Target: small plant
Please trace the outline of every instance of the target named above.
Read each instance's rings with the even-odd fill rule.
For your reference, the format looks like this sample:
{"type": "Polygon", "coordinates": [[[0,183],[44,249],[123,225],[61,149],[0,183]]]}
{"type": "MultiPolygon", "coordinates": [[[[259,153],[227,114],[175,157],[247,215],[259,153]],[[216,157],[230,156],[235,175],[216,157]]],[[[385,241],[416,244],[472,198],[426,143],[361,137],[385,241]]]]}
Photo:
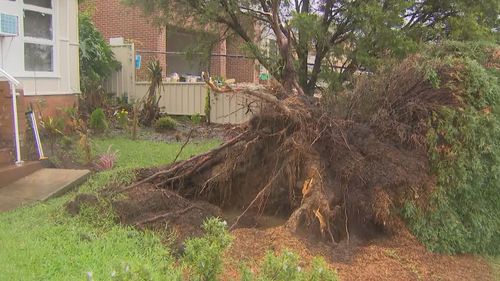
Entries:
{"type": "Polygon", "coordinates": [[[172,118],[168,116],[165,116],[158,119],[155,124],[155,129],[160,132],[162,132],[175,129],[177,125],[177,122],[172,118]]]}
{"type": "Polygon", "coordinates": [[[48,116],[50,117],[43,118],[41,122],[40,123],[44,130],[50,142],[51,154],[54,154],[54,144],[56,143],[57,139],[63,136],[64,136],[63,129],[64,131],[64,119],[61,117],[54,117],[48,116]]]}
{"type": "Polygon", "coordinates": [[[114,115],[115,115],[116,120],[119,127],[119,128],[126,129],[128,125],[128,118],[129,114],[127,110],[123,109],[119,110],[117,110],[114,115]]]}
{"type": "Polygon", "coordinates": [[[64,129],[66,133],[74,133],[77,131],[80,119],[80,117],[79,112],[77,107],[73,106],[74,107],[68,107],[62,108],[62,112],[69,118],[65,121],[65,127],[64,129]]]}
{"type": "Polygon", "coordinates": [[[133,112],[132,123],[132,127],[131,132],[133,141],[134,140],[136,140],[139,123],[139,104],[137,103],[133,105],[133,112]]]}
{"type": "Polygon", "coordinates": [[[83,160],[85,164],[91,163],[93,157],[92,152],[91,142],[88,129],[83,125],[83,121],[79,130],[80,138],[78,144],[79,149],[83,154],[83,160]]]}
{"type": "Polygon", "coordinates": [[[152,61],[148,64],[147,69],[149,77],[150,84],[146,95],[143,99],[143,105],[140,117],[140,122],[145,126],[151,126],[153,121],[157,118],[160,113],[159,103],[161,91],[163,87],[162,84],[162,68],[159,61],[155,60],[157,61],[152,61]]]}
{"type": "Polygon", "coordinates": [[[102,108],[96,108],[92,113],[90,117],[89,126],[94,132],[101,133],[105,131],[108,127],[108,126],[105,114],[102,108]]]}
{"type": "Polygon", "coordinates": [[[186,243],[185,252],[183,259],[184,263],[190,271],[193,278],[189,280],[204,281],[216,281],[222,270],[223,263],[222,259],[222,255],[225,249],[228,248],[233,238],[228,234],[226,223],[217,218],[212,218],[204,221],[203,228],[206,234],[202,237],[189,239],[186,243]]]}
{"type": "Polygon", "coordinates": [[[199,125],[201,123],[202,119],[201,115],[198,113],[191,115],[190,118],[191,122],[196,125],[199,125]]]}
{"type": "Polygon", "coordinates": [[[299,259],[297,255],[285,250],[282,254],[277,256],[272,253],[267,253],[267,254],[259,272],[258,276],[247,268],[243,268],[241,281],[267,280],[284,281],[300,281],[304,280],[317,281],[337,281],[339,280],[335,271],[330,270],[324,260],[320,258],[313,259],[311,267],[307,270],[302,268],[299,264],[299,259]]]}
{"type": "Polygon", "coordinates": [[[63,136],[61,140],[61,142],[62,146],[66,148],[70,148],[73,143],[73,139],[71,137],[67,136],[63,136]]]}
{"type": "Polygon", "coordinates": [[[109,170],[113,168],[117,159],[117,155],[118,151],[111,151],[111,145],[110,145],[105,153],[101,154],[95,164],[95,167],[99,170],[109,170]]]}

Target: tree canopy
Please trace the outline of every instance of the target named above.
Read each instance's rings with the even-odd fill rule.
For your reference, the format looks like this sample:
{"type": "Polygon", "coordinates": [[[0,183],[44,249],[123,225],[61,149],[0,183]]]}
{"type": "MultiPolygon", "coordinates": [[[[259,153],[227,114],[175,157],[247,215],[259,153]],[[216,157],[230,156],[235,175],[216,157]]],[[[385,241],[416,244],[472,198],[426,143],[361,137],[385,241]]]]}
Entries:
{"type": "Polygon", "coordinates": [[[288,89],[295,89],[301,94],[312,94],[322,76],[327,77],[331,86],[338,85],[350,77],[352,73],[361,67],[370,70],[375,69],[382,59],[389,57],[401,58],[410,52],[418,50],[420,43],[451,38],[457,40],[498,40],[498,29],[500,5],[496,0],[473,1],[469,0],[290,0],[122,0],[126,3],[139,6],[156,21],[166,24],[185,24],[197,25],[223,36],[234,34],[242,38],[249,53],[259,61],[279,81],[288,89]],[[277,41],[278,55],[264,51],[258,40],[267,32],[277,41]]]}

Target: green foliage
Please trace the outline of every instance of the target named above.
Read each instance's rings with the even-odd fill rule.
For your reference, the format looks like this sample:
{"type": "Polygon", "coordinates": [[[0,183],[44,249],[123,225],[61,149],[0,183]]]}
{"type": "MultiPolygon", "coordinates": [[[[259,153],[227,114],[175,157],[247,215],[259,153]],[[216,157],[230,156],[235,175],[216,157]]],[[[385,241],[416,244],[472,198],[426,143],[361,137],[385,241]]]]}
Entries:
{"type": "Polygon", "coordinates": [[[129,114],[127,110],[123,109],[116,111],[115,116],[117,123],[117,125],[120,127],[118,128],[126,129],[128,126],[128,118],[129,114]]]}
{"type": "Polygon", "coordinates": [[[203,227],[205,234],[204,236],[197,238],[192,238],[185,243],[185,255],[182,257],[185,264],[190,270],[193,280],[198,281],[215,281],[219,279],[217,278],[222,271],[223,266],[222,255],[225,249],[230,245],[232,238],[229,234],[226,227],[226,223],[216,218],[211,218],[204,222],[203,227]]]}
{"type": "Polygon", "coordinates": [[[63,136],[64,134],[65,121],[63,117],[55,116],[50,116],[43,118],[43,119],[40,124],[45,130],[45,131],[49,136],[52,139],[56,137],[63,136]]]}
{"type": "Polygon", "coordinates": [[[160,112],[160,109],[158,105],[162,88],[162,72],[163,70],[158,60],[156,60],[148,63],[147,69],[150,83],[146,96],[142,100],[142,108],[140,116],[140,123],[146,126],[151,126],[152,122],[157,118],[160,112]]]}
{"type": "Polygon", "coordinates": [[[450,253],[462,253],[466,252],[500,254],[500,141],[500,94],[499,77],[486,70],[478,61],[487,55],[481,54],[477,44],[466,45],[454,43],[446,48],[454,52],[434,51],[430,55],[440,54],[440,61],[461,70],[455,74],[463,88],[455,86],[454,90],[461,95],[465,105],[460,107],[444,107],[435,112],[431,120],[431,128],[428,133],[428,151],[433,173],[437,176],[438,190],[434,193],[429,209],[420,209],[411,203],[407,203],[401,213],[409,221],[412,231],[432,250],[450,253]]]}
{"type": "Polygon", "coordinates": [[[307,94],[312,95],[316,86],[321,82],[334,83],[328,88],[336,89],[345,82],[350,80],[355,71],[362,67],[372,71],[385,64],[387,58],[402,59],[409,53],[419,50],[422,43],[442,41],[446,39],[463,40],[479,40],[498,41],[499,37],[498,33],[500,7],[497,0],[472,1],[468,0],[435,0],[413,1],[398,0],[386,1],[377,0],[355,1],[306,1],[302,2],[286,1],[276,2],[276,9],[271,8],[269,3],[265,1],[219,0],[185,0],[181,1],[159,0],[122,0],[126,3],[139,6],[158,23],[183,26],[186,18],[190,18],[200,26],[213,31],[205,33],[220,34],[226,38],[236,35],[244,42],[242,45],[248,55],[256,58],[269,72],[275,78],[282,83],[294,79],[307,94]],[[286,40],[277,40],[279,52],[271,52],[260,42],[256,42],[255,27],[250,23],[259,21],[265,27],[262,33],[263,37],[276,38],[285,37],[286,40]],[[221,26],[227,28],[232,34],[218,32],[221,26]],[[311,54],[315,57],[312,68],[307,59],[311,54]],[[332,76],[324,75],[318,80],[322,72],[332,76]]]}
{"type": "Polygon", "coordinates": [[[200,114],[198,113],[192,115],[191,114],[190,119],[192,123],[197,125],[201,124],[202,118],[200,114]]]}
{"type": "Polygon", "coordinates": [[[312,266],[308,269],[301,268],[299,264],[299,260],[298,256],[288,251],[284,251],[281,255],[277,256],[272,253],[267,253],[267,254],[258,275],[256,277],[249,269],[244,269],[242,275],[242,281],[251,281],[255,280],[262,281],[337,281],[339,280],[335,271],[330,270],[328,266],[324,260],[320,258],[315,258],[312,262],[312,266]]]}
{"type": "Polygon", "coordinates": [[[91,17],[88,13],[83,12],[79,14],[79,30],[80,52],[80,84],[82,91],[84,94],[96,91],[102,84],[105,78],[109,77],[113,70],[118,68],[120,65],[115,59],[112,51],[102,35],[97,29],[93,23],[91,17]]]}
{"type": "Polygon", "coordinates": [[[69,148],[71,147],[73,143],[73,139],[71,137],[67,136],[63,136],[61,140],[61,144],[62,144],[64,148],[69,148]]]}
{"type": "Polygon", "coordinates": [[[105,131],[108,127],[108,125],[106,117],[104,112],[102,108],[96,108],[91,114],[89,121],[89,126],[94,132],[101,133],[105,131]]]}
{"type": "MultiPolygon", "coordinates": [[[[143,265],[140,265],[136,267],[133,267],[128,264],[122,264],[115,267],[115,268],[111,274],[111,281],[146,281],[157,280],[152,272],[158,272],[158,269],[149,268],[143,265]]],[[[178,281],[182,281],[182,272],[177,268],[170,266],[169,265],[168,270],[162,270],[163,273],[162,280],[178,281]]]]}
{"type": "Polygon", "coordinates": [[[176,128],[177,124],[177,123],[172,117],[168,116],[166,116],[159,118],[155,123],[155,129],[160,132],[171,130],[173,130],[176,128]]]}
{"type": "Polygon", "coordinates": [[[210,123],[211,104],[210,92],[210,88],[208,87],[206,87],[205,104],[204,111],[206,118],[207,123],[210,123]]]}

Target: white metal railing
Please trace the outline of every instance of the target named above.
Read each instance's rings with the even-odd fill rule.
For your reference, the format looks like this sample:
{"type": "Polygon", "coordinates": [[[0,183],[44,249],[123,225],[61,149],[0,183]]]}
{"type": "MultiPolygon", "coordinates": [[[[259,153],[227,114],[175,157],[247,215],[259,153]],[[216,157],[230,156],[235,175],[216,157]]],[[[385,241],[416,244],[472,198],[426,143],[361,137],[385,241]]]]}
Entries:
{"type": "Polygon", "coordinates": [[[15,135],[16,157],[16,165],[22,165],[23,163],[22,159],[21,158],[20,145],[19,124],[18,119],[17,104],[16,87],[20,87],[21,83],[16,79],[1,68],[0,69],[0,76],[3,76],[9,81],[12,98],[12,105],[14,124],[15,135]]]}

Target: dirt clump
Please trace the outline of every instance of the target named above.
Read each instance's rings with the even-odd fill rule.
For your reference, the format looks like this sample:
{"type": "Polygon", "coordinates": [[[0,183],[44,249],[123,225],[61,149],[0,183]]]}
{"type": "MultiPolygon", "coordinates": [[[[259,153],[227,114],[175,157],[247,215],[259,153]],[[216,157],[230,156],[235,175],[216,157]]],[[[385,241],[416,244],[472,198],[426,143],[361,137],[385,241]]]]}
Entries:
{"type": "Polygon", "coordinates": [[[74,216],[80,214],[82,207],[82,206],[93,207],[99,207],[100,205],[99,199],[96,195],[86,194],[79,194],[72,200],[65,204],[65,208],[68,213],[74,216]]]}
{"type": "Polygon", "coordinates": [[[204,220],[211,217],[220,217],[222,213],[219,207],[210,204],[202,201],[191,201],[178,195],[176,192],[168,190],[158,189],[149,184],[144,184],[143,187],[132,190],[123,197],[112,201],[112,207],[118,219],[121,223],[157,231],[167,235],[166,239],[174,239],[173,243],[179,245],[188,237],[199,236],[203,234],[201,227],[204,220]]]}

